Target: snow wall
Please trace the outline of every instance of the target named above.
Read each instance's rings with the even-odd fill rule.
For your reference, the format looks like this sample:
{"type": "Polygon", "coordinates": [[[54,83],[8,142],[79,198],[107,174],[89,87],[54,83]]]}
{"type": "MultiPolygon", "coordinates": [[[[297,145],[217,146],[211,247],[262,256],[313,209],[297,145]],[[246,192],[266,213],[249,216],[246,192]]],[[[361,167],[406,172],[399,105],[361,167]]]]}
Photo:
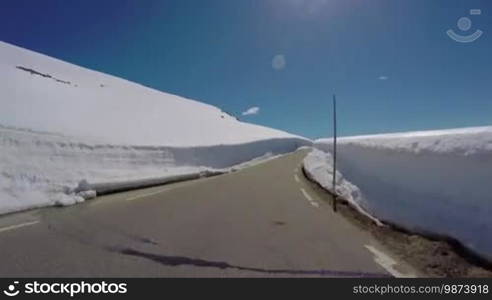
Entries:
{"type": "Polygon", "coordinates": [[[214,106],[163,92],[126,80],[78,66],[0,41],[0,163],[0,214],[36,207],[59,204],[68,205],[94,197],[94,191],[76,194],[82,186],[100,192],[117,191],[131,187],[140,187],[229,171],[221,169],[230,167],[239,168],[257,160],[293,151],[301,146],[313,144],[310,140],[271,128],[244,122],[214,106]]]}
{"type": "Polygon", "coordinates": [[[7,213],[37,207],[55,205],[68,205],[83,201],[81,197],[73,194],[73,190],[84,180],[91,183],[104,182],[111,186],[115,182],[124,182],[133,181],[142,183],[142,180],[152,182],[164,176],[178,176],[188,174],[205,173],[215,170],[227,168],[263,156],[271,156],[295,151],[298,147],[310,144],[306,139],[283,138],[264,140],[240,144],[192,147],[138,146],[93,144],[59,135],[15,129],[0,126],[0,198],[0,213],[7,213]]]}
{"type": "MultiPolygon", "coordinates": [[[[461,242],[464,246],[492,262],[492,127],[479,127],[462,129],[353,137],[339,139],[337,151],[339,169],[346,179],[357,186],[361,193],[355,193],[355,201],[366,211],[378,219],[396,224],[413,231],[451,237],[461,242]]],[[[331,138],[314,142],[317,148],[326,151],[332,151],[331,138]]]]}

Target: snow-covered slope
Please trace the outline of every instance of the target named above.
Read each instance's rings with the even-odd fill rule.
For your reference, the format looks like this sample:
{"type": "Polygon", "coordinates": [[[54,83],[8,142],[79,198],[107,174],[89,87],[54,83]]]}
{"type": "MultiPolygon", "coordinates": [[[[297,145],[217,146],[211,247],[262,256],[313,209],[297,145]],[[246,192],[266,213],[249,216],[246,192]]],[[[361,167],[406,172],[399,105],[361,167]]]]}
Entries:
{"type": "MultiPolygon", "coordinates": [[[[338,146],[339,169],[346,179],[357,186],[360,192],[354,201],[364,209],[376,217],[417,231],[450,236],[459,240],[467,247],[486,257],[492,261],[492,215],[492,127],[470,128],[363,136],[340,138],[338,146]]],[[[315,142],[316,147],[325,151],[331,151],[332,139],[322,139],[315,142]]],[[[331,162],[325,159],[325,165],[331,162]]]]}
{"type": "Polygon", "coordinates": [[[294,137],[292,135],[278,130],[240,122],[213,106],[155,90],[118,78],[83,68],[24,49],[0,42],[1,114],[0,124],[52,132],[60,132],[67,135],[98,138],[99,142],[117,144],[186,146],[246,143],[262,139],[294,137]]]}
{"type": "Polygon", "coordinates": [[[240,122],[213,106],[158,91],[118,78],[83,68],[21,48],[0,41],[0,214],[36,206],[51,205],[57,203],[70,204],[83,199],[69,193],[80,181],[86,180],[91,182],[148,178],[193,172],[206,169],[226,168],[265,155],[273,155],[293,151],[299,146],[312,144],[309,140],[270,128],[240,122]]]}

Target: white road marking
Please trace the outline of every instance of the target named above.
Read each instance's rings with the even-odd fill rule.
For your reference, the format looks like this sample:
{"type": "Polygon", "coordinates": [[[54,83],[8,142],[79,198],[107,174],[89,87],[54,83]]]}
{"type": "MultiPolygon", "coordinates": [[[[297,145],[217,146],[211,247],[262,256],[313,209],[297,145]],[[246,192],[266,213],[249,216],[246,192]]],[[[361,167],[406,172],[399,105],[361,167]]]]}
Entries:
{"type": "Polygon", "coordinates": [[[309,202],[313,202],[313,200],[311,196],[306,192],[304,188],[301,188],[301,191],[305,197],[306,197],[309,202]]]}
{"type": "Polygon", "coordinates": [[[162,193],[168,191],[172,189],[173,188],[167,188],[154,192],[143,194],[137,195],[126,199],[126,201],[131,201],[147,197],[162,193]]]}
{"type": "Polygon", "coordinates": [[[3,232],[12,230],[28,226],[34,225],[40,222],[38,221],[30,221],[32,222],[20,223],[22,224],[13,225],[1,228],[0,227],[0,232],[3,232]]]}
{"type": "Polygon", "coordinates": [[[298,176],[297,175],[296,173],[294,176],[295,181],[299,183],[300,181],[298,176]]]}
{"type": "Polygon", "coordinates": [[[368,249],[374,256],[374,260],[392,275],[395,277],[400,278],[412,278],[417,277],[416,275],[412,274],[404,274],[395,269],[395,267],[398,263],[389,256],[383,252],[370,245],[365,245],[364,247],[368,249]]]}
{"type": "MultiPolygon", "coordinates": [[[[194,181],[188,181],[190,182],[185,182],[181,184],[174,186],[169,186],[161,190],[144,194],[140,194],[132,197],[127,198],[126,201],[131,201],[147,197],[152,196],[158,194],[176,189],[177,189],[191,185],[197,183],[194,181]]],[[[212,179],[215,177],[209,177],[207,178],[201,179],[201,183],[202,182],[206,180],[212,179]]]]}
{"type": "Polygon", "coordinates": [[[312,198],[305,190],[304,188],[301,188],[301,191],[306,199],[307,199],[310,204],[315,207],[319,207],[319,205],[316,201],[315,202],[312,198]]]}

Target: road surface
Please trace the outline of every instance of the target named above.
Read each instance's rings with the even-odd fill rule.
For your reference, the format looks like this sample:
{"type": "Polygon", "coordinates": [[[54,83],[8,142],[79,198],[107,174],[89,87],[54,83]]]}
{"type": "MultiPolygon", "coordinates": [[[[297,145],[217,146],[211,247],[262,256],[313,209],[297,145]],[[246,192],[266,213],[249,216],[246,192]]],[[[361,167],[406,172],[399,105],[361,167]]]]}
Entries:
{"type": "Polygon", "coordinates": [[[150,277],[205,277],[334,276],[403,276],[415,274],[408,266],[391,258],[388,252],[366,232],[354,226],[341,216],[333,212],[329,203],[315,194],[302,174],[300,166],[305,150],[294,153],[227,175],[109,195],[78,205],[62,208],[47,208],[0,217],[0,276],[26,277],[33,276],[150,277]]]}

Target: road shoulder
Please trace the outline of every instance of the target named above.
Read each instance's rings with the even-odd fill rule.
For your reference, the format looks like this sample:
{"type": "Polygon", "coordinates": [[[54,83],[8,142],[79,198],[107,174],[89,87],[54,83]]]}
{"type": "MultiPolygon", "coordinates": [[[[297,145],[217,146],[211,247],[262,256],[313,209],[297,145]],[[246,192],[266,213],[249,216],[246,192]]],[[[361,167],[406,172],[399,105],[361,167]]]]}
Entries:
{"type": "MultiPolygon", "coordinates": [[[[351,223],[365,231],[369,232],[373,237],[401,260],[406,262],[417,270],[426,277],[451,277],[455,278],[464,277],[492,277],[492,270],[482,266],[482,263],[449,242],[437,239],[433,239],[409,232],[391,225],[379,226],[366,216],[363,215],[351,206],[345,201],[338,201],[338,212],[351,223]]],[[[332,197],[330,194],[315,183],[310,181],[305,177],[311,187],[316,195],[325,201],[331,203],[332,197]]]]}

